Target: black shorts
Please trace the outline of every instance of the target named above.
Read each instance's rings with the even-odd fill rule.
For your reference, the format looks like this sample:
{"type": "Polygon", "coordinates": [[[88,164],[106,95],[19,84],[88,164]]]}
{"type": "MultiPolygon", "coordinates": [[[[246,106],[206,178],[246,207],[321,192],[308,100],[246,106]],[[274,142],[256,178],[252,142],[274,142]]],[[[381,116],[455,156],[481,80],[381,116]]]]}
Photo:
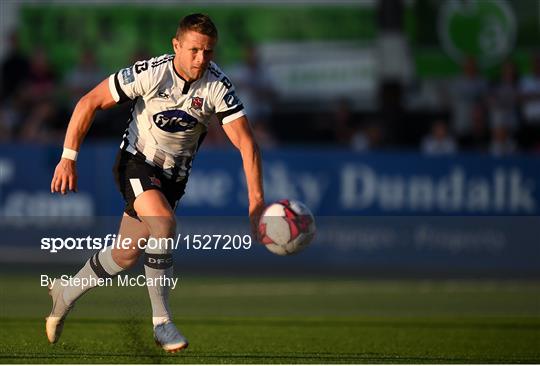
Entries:
{"type": "Polygon", "coordinates": [[[147,163],[142,155],[134,155],[121,149],[117,155],[113,171],[115,177],[115,181],[125,201],[125,211],[129,216],[139,219],[134,207],[134,201],[138,195],[147,190],[156,189],[162,192],[173,210],[174,211],[178,202],[184,193],[187,181],[187,177],[178,182],[173,178],[166,177],[161,169],[147,163]]]}

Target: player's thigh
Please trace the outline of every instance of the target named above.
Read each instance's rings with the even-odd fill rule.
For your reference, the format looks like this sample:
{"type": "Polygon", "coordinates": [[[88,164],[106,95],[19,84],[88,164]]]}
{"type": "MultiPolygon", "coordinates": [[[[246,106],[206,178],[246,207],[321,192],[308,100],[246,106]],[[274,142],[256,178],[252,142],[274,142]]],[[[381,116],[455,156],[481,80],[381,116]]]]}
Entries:
{"type": "Polygon", "coordinates": [[[124,213],[120,224],[119,233],[119,237],[122,239],[127,238],[131,239],[131,245],[130,249],[135,249],[137,242],[141,239],[146,239],[149,237],[150,233],[146,224],[139,220],[130,216],[126,213],[124,213]]]}
{"type": "Polygon", "coordinates": [[[143,192],[134,200],[134,208],[138,216],[147,226],[151,235],[157,237],[167,237],[173,235],[175,226],[174,212],[164,194],[159,189],[151,189],[143,192]]]}
{"type": "Polygon", "coordinates": [[[166,217],[175,216],[172,209],[164,194],[160,190],[156,189],[151,189],[143,192],[137,196],[134,202],[134,207],[139,217],[166,217]]]}

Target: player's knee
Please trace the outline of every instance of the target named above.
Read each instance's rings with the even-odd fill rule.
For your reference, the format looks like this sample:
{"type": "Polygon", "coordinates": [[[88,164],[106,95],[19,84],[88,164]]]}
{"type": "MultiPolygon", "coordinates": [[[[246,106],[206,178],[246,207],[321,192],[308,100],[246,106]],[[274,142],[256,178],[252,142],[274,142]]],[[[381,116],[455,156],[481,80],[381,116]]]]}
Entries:
{"type": "Polygon", "coordinates": [[[149,220],[149,230],[152,237],[157,238],[164,238],[173,237],[175,233],[176,227],[176,222],[175,217],[171,215],[172,216],[165,216],[155,217],[149,220]]]}
{"type": "Polygon", "coordinates": [[[113,256],[113,257],[118,266],[122,267],[124,269],[128,269],[132,267],[136,264],[141,253],[139,250],[123,250],[118,252],[113,256]]]}
{"type": "Polygon", "coordinates": [[[138,257],[134,258],[135,257],[122,257],[124,258],[120,258],[116,261],[118,262],[117,264],[124,269],[129,269],[131,268],[137,263],[138,257]]]}

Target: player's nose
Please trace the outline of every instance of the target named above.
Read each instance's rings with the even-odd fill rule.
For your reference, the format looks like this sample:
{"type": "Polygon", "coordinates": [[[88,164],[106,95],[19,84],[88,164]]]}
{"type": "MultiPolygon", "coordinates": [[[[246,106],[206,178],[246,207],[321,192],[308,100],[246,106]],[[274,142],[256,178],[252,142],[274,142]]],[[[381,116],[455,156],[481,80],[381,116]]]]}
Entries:
{"type": "Polygon", "coordinates": [[[198,66],[202,66],[205,62],[205,57],[204,52],[198,52],[196,55],[194,64],[198,66]]]}

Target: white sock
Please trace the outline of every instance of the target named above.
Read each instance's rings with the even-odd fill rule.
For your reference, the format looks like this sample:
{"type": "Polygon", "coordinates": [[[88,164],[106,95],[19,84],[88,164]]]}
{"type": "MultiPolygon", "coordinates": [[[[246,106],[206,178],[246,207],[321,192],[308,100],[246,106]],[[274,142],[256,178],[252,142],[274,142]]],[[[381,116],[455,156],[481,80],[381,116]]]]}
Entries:
{"type": "Polygon", "coordinates": [[[94,254],[74,277],[74,279],[81,279],[83,278],[92,279],[88,285],[84,286],[68,286],[64,289],[63,298],[67,305],[75,301],[86,292],[92,288],[96,287],[96,283],[99,278],[110,278],[123,271],[124,269],[117,264],[112,257],[112,246],[105,248],[105,251],[100,251],[94,254]]]}
{"type": "MultiPolygon", "coordinates": [[[[173,260],[171,250],[166,248],[162,249],[151,249],[147,248],[145,251],[145,266],[144,264],[146,278],[164,278],[162,277],[172,278],[173,274],[173,260]]],[[[172,318],[168,302],[169,294],[169,286],[161,286],[158,281],[154,281],[155,286],[147,286],[152,308],[152,319],[154,327],[160,324],[170,321],[172,318]]]]}

